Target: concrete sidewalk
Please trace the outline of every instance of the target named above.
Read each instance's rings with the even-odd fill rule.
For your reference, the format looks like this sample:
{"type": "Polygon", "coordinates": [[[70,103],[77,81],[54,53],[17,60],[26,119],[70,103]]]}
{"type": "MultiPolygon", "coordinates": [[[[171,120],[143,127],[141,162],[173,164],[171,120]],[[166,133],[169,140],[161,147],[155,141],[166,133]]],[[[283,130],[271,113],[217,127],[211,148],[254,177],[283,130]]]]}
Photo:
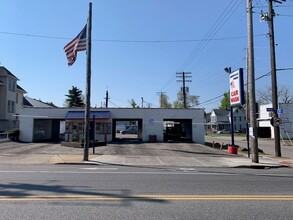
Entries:
{"type": "Polygon", "coordinates": [[[245,153],[240,152],[236,155],[227,153],[227,151],[222,151],[198,144],[190,143],[146,143],[110,144],[106,146],[95,147],[95,154],[92,153],[93,149],[89,148],[89,161],[83,161],[83,149],[61,146],[61,144],[49,143],[21,143],[8,141],[0,143],[0,163],[11,164],[80,164],[113,165],[127,166],[150,167],[182,167],[180,168],[200,167],[280,167],[284,166],[293,167],[293,158],[275,158],[269,155],[260,155],[258,164],[252,163],[245,153]]]}
{"type": "Polygon", "coordinates": [[[268,155],[259,155],[259,163],[253,163],[251,158],[248,158],[246,153],[239,152],[237,155],[233,154],[229,154],[226,150],[221,151],[221,150],[211,148],[203,145],[195,144],[185,144],[151,143],[145,143],[140,145],[123,145],[127,150],[128,153],[130,149],[142,148],[143,149],[149,149],[153,150],[153,155],[140,154],[132,151],[132,154],[127,154],[115,152],[115,148],[120,148],[123,146],[115,145],[109,145],[107,150],[102,155],[92,158],[91,161],[97,163],[130,166],[152,166],[175,167],[248,167],[262,168],[269,167],[293,167],[293,158],[275,158],[268,155]],[[163,151],[172,151],[177,153],[175,154],[167,154],[163,151]]]}

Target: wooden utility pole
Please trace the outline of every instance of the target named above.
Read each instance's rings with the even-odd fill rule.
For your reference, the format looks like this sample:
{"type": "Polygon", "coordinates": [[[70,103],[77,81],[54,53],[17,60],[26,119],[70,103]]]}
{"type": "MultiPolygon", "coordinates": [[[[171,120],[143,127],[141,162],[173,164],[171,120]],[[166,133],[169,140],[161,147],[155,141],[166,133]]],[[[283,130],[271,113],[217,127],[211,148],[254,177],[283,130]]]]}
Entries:
{"type": "Polygon", "coordinates": [[[163,95],[166,93],[164,92],[158,92],[156,93],[160,95],[160,108],[162,108],[162,103],[163,95]]]}
{"type": "MultiPolygon", "coordinates": [[[[276,66],[275,51],[274,30],[274,25],[273,21],[275,14],[273,9],[273,0],[268,0],[268,24],[269,28],[270,48],[270,52],[271,68],[272,98],[272,106],[274,110],[275,116],[273,117],[277,117],[278,102],[277,89],[277,85],[276,66]]],[[[275,151],[275,156],[277,157],[281,157],[280,135],[280,130],[279,126],[274,126],[274,131],[275,151]]],[[[274,1],[275,2],[283,3],[281,1],[274,1]]]]}
{"type": "Polygon", "coordinates": [[[247,56],[248,60],[248,72],[249,98],[250,118],[249,137],[250,141],[250,145],[252,149],[251,153],[252,155],[252,162],[259,163],[258,146],[258,136],[257,131],[256,114],[255,83],[254,62],[254,52],[253,31],[253,27],[252,6],[252,0],[247,0],[247,9],[248,41],[248,52],[247,56]]]}
{"type": "Polygon", "coordinates": [[[186,78],[190,78],[192,77],[188,75],[192,73],[190,72],[177,72],[176,74],[180,76],[176,76],[183,79],[181,80],[177,80],[177,82],[182,82],[183,84],[182,90],[183,94],[183,102],[185,110],[187,108],[186,95],[186,88],[185,83],[187,82],[191,82],[191,80],[186,80],[186,78]]]}
{"type": "Polygon", "coordinates": [[[105,105],[107,105],[104,107],[108,108],[108,99],[109,101],[108,89],[106,92],[106,98],[105,96],[106,103],[105,105]]]}
{"type": "Polygon", "coordinates": [[[91,27],[92,19],[92,4],[93,3],[89,2],[89,14],[87,26],[87,53],[86,60],[87,58],[86,67],[86,95],[85,114],[85,128],[84,149],[84,161],[88,161],[89,153],[89,146],[90,126],[90,107],[91,87],[91,31],[92,25],[91,27]]]}

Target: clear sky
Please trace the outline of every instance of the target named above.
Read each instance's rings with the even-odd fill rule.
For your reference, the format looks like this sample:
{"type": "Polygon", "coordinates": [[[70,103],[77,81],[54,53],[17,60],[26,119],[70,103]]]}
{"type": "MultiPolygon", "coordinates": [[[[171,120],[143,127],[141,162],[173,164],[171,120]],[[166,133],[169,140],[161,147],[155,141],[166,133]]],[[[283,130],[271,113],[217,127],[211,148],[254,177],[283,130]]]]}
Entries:
{"type": "MultiPolygon", "coordinates": [[[[158,92],[163,92],[169,97],[169,101],[173,102],[181,86],[176,77],[176,71],[192,72],[192,82],[187,84],[191,95],[199,95],[200,108],[204,108],[208,111],[219,106],[221,98],[214,99],[229,90],[229,79],[223,68],[230,66],[234,70],[241,67],[246,69],[247,28],[246,0],[212,0],[208,1],[186,0],[93,0],[92,31],[92,68],[91,105],[99,107],[105,102],[105,94],[108,87],[110,100],[109,107],[130,107],[129,100],[133,99],[141,106],[141,97],[153,107],[159,107],[159,97],[158,92]]],[[[76,86],[85,93],[86,79],[86,56],[84,51],[78,53],[77,60],[73,66],[68,67],[63,47],[81,31],[87,21],[89,4],[87,0],[0,0],[0,63],[20,79],[18,84],[26,90],[28,96],[47,102],[52,102],[58,106],[63,106],[66,99],[65,95],[72,86],[76,86]]],[[[281,5],[275,4],[275,11],[277,15],[274,20],[275,28],[276,60],[278,69],[293,67],[293,0],[288,0],[281,5]]],[[[268,12],[266,0],[253,0],[254,10],[255,78],[259,77],[270,72],[270,55],[267,23],[260,20],[260,12],[268,12]]],[[[293,70],[277,72],[278,84],[293,87],[293,70]]],[[[256,91],[272,84],[270,76],[266,76],[256,81],[256,91]]]]}

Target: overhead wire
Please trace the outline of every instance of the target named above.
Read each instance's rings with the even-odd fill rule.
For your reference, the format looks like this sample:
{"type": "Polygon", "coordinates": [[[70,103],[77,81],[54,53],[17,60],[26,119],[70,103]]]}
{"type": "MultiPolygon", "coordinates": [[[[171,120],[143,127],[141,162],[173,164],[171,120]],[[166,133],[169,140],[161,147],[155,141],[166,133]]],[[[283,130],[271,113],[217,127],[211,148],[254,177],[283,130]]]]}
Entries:
{"type": "MultiPolygon", "coordinates": [[[[248,36],[234,36],[232,37],[223,37],[207,39],[189,39],[169,40],[125,40],[105,39],[92,39],[92,41],[96,42],[100,42],[119,43],[186,43],[195,42],[212,41],[219,41],[237,39],[244,39],[248,36]]],[[[22,33],[12,32],[0,31],[0,34],[12,35],[29,37],[40,38],[48,39],[65,40],[70,40],[73,38],[65,37],[52,36],[44,35],[38,35],[34,34],[22,33]]]]}
{"type": "Polygon", "coordinates": [[[242,2],[240,0],[236,1],[235,1],[232,0],[218,19],[212,26],[205,36],[205,38],[204,36],[205,41],[201,41],[199,45],[194,49],[188,57],[178,69],[177,72],[180,71],[181,71],[185,68],[190,65],[197,56],[210,41],[215,35],[222,27],[228,19],[233,14],[229,13],[234,9],[234,11],[239,7],[242,2]],[[237,3],[239,3],[237,7],[235,8],[234,8],[237,3]],[[230,6],[234,1],[234,4],[230,7],[230,6]]]}

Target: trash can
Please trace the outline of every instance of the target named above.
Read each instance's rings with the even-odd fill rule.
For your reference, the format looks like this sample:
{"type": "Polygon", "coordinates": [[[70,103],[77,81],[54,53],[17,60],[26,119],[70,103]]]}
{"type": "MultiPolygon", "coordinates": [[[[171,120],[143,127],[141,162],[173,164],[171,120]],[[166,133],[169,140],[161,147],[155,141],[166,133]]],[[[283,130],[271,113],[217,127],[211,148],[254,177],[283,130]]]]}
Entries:
{"type": "Polygon", "coordinates": [[[238,152],[238,148],[239,147],[235,146],[228,145],[228,153],[233,154],[237,154],[238,152]]]}
{"type": "Polygon", "coordinates": [[[156,142],[157,140],[157,136],[155,135],[149,135],[149,142],[156,142]]]}

